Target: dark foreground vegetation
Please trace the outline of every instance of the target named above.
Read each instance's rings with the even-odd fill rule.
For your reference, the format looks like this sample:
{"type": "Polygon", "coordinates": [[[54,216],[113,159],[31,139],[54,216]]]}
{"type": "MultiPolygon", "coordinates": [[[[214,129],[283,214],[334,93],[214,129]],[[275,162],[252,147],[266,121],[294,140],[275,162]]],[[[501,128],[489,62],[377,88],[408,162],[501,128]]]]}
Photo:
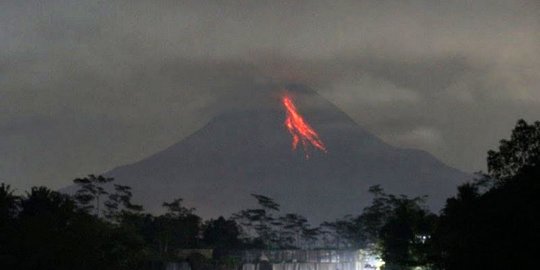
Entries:
{"type": "Polygon", "coordinates": [[[184,206],[181,199],[163,203],[166,213],[158,216],[143,212],[142,206],[132,203],[129,186],[115,185],[113,179],[93,175],[73,181],[79,186],[78,192],[70,196],[42,187],[35,187],[19,197],[8,185],[0,184],[0,269],[151,269],[157,262],[187,260],[194,269],[237,269],[240,263],[230,255],[231,251],[244,249],[315,248],[368,248],[376,250],[386,263],[385,269],[411,269],[418,267],[429,269],[531,269],[540,238],[540,121],[529,125],[521,119],[515,127],[509,140],[502,140],[498,150],[488,152],[488,173],[478,175],[478,179],[458,187],[457,195],[449,199],[439,214],[430,213],[423,204],[424,197],[411,198],[401,195],[386,194],[378,185],[371,188],[373,203],[357,216],[349,216],[314,227],[302,216],[294,213],[280,213],[280,205],[269,197],[253,194],[260,207],[241,211],[229,218],[221,218],[204,221],[195,213],[195,209],[184,206]],[[212,260],[197,253],[182,258],[179,251],[188,249],[212,249],[212,260]]]}

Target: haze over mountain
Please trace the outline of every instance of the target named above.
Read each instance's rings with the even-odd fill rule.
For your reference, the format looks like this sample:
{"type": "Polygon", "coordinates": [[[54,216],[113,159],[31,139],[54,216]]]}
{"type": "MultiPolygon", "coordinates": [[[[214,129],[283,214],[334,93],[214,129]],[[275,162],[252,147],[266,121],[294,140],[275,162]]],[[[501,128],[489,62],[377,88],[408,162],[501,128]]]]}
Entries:
{"type": "Polygon", "coordinates": [[[338,108],[311,90],[299,85],[291,85],[280,91],[261,91],[257,97],[262,104],[229,111],[214,118],[205,126],[188,137],[164,150],[138,162],[111,170],[105,174],[116,178],[116,182],[133,186],[136,201],[142,203],[149,211],[159,211],[162,202],[179,197],[183,198],[187,206],[195,207],[202,217],[213,217],[230,214],[254,205],[251,193],[264,194],[277,200],[282,206],[284,212],[297,212],[314,221],[328,220],[348,214],[356,214],[372,200],[367,191],[371,185],[379,184],[388,192],[396,194],[419,195],[429,195],[428,203],[431,209],[438,210],[447,197],[454,193],[458,184],[470,179],[470,175],[447,166],[425,151],[398,148],[385,143],[362,128],[338,108]],[[291,136],[284,125],[285,113],[279,98],[286,92],[293,97],[300,112],[319,134],[329,151],[325,153],[312,149],[307,160],[301,146],[295,152],[291,148],[291,136]]]}

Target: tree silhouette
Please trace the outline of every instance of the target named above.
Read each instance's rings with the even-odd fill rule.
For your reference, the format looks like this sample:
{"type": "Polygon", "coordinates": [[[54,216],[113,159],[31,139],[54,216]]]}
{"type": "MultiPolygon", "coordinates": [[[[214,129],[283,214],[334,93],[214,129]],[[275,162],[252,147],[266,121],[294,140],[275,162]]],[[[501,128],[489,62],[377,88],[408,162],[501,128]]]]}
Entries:
{"type": "Polygon", "coordinates": [[[520,170],[527,167],[533,167],[540,164],[540,122],[537,121],[529,125],[525,120],[520,119],[513,130],[509,140],[504,139],[500,141],[500,143],[498,151],[492,150],[488,151],[488,173],[494,178],[500,181],[504,181],[511,178],[519,173],[520,170]]]}
{"type": "Polygon", "coordinates": [[[363,213],[356,219],[355,233],[353,235],[362,246],[375,246],[379,251],[383,260],[385,261],[385,269],[409,269],[415,267],[420,267],[428,265],[429,249],[429,240],[433,231],[437,217],[426,209],[424,204],[426,196],[410,198],[404,195],[394,195],[385,193],[381,187],[377,185],[370,187],[369,191],[374,195],[373,203],[364,209],[363,213]]]}
{"type": "Polygon", "coordinates": [[[271,198],[263,195],[256,194],[252,194],[259,204],[260,208],[242,210],[238,213],[234,215],[234,219],[236,220],[243,226],[246,238],[254,235],[256,235],[257,239],[263,243],[265,247],[270,248],[276,247],[279,243],[279,235],[278,228],[282,225],[279,219],[274,215],[280,210],[280,205],[271,198]]]}
{"type": "Polygon", "coordinates": [[[509,140],[501,140],[499,151],[489,151],[488,158],[489,177],[497,184],[485,187],[485,180],[464,184],[458,188],[458,193],[455,197],[448,199],[439,219],[432,241],[433,251],[433,264],[441,269],[535,269],[536,247],[540,241],[540,196],[540,163],[538,163],[540,139],[539,133],[540,123],[536,122],[532,125],[528,125],[525,121],[519,120],[509,140]]]}
{"type": "Polygon", "coordinates": [[[360,247],[362,242],[359,236],[360,230],[357,219],[356,219],[349,215],[347,215],[332,222],[323,222],[321,225],[321,231],[323,235],[329,236],[330,239],[325,240],[333,242],[332,248],[339,249],[355,247],[360,247]]]}
{"type": "Polygon", "coordinates": [[[14,195],[13,191],[10,186],[2,183],[0,185],[0,228],[7,222],[13,219],[16,213],[17,213],[17,209],[19,197],[14,195]]]}
{"type": "Polygon", "coordinates": [[[220,216],[218,219],[212,219],[208,221],[204,224],[203,235],[203,240],[206,245],[213,248],[220,249],[232,249],[239,248],[241,244],[240,238],[240,229],[235,221],[231,219],[226,219],[220,216]]]}
{"type": "Polygon", "coordinates": [[[44,187],[33,187],[21,197],[13,200],[13,195],[5,185],[0,185],[0,199],[8,197],[11,218],[0,231],[0,269],[18,269],[22,270],[41,269],[136,269],[144,259],[142,242],[138,236],[129,231],[106,222],[79,209],[76,202],[67,195],[56,192],[44,187]]]}
{"type": "Polygon", "coordinates": [[[115,179],[105,177],[100,175],[98,176],[92,174],[84,178],[78,178],[72,181],[79,186],[79,190],[75,193],[74,197],[75,199],[83,210],[88,211],[94,210],[94,215],[100,218],[101,214],[100,206],[103,202],[101,200],[102,196],[109,194],[104,186],[105,185],[111,182],[115,179]]]}
{"type": "Polygon", "coordinates": [[[182,205],[183,199],[177,198],[170,202],[164,202],[163,205],[167,210],[165,214],[154,218],[152,221],[153,233],[153,239],[157,242],[159,254],[162,256],[166,255],[175,250],[181,248],[194,248],[199,246],[199,235],[201,227],[201,218],[193,213],[196,209],[192,208],[187,208],[182,205]]]}
{"type": "Polygon", "coordinates": [[[290,213],[283,216],[278,219],[281,221],[280,240],[282,246],[291,246],[300,247],[302,243],[301,242],[303,234],[308,228],[308,222],[306,218],[302,216],[297,214],[290,213]]]}
{"type": "Polygon", "coordinates": [[[381,256],[386,265],[385,269],[411,269],[417,267],[422,267],[428,265],[429,251],[428,241],[431,237],[435,226],[436,216],[431,213],[419,205],[413,200],[401,200],[397,204],[389,218],[381,229],[380,238],[381,256]]]}
{"type": "Polygon", "coordinates": [[[135,204],[131,202],[132,196],[131,187],[123,185],[114,184],[114,192],[108,195],[108,200],[104,204],[106,209],[105,213],[105,217],[110,220],[114,220],[119,221],[129,216],[137,215],[143,211],[142,205],[135,204]]]}
{"type": "Polygon", "coordinates": [[[171,202],[165,202],[161,205],[168,210],[166,215],[173,217],[184,217],[192,214],[195,210],[195,208],[186,208],[186,207],[182,205],[183,200],[182,198],[179,198],[175,199],[171,202]]]}

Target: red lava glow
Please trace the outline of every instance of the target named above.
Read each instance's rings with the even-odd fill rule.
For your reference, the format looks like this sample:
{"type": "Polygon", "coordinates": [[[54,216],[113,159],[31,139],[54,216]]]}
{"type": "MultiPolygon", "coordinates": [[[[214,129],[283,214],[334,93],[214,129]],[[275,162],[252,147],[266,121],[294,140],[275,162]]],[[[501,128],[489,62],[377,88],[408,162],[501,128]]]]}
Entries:
{"type": "Polygon", "coordinates": [[[292,149],[296,150],[299,143],[301,143],[305,154],[307,159],[309,157],[309,148],[310,146],[321,151],[325,153],[327,152],[326,146],[320,138],[316,131],[311,127],[298,111],[291,97],[286,94],[282,99],[282,103],[284,107],[286,112],[286,116],[285,125],[292,137],[292,149]]]}

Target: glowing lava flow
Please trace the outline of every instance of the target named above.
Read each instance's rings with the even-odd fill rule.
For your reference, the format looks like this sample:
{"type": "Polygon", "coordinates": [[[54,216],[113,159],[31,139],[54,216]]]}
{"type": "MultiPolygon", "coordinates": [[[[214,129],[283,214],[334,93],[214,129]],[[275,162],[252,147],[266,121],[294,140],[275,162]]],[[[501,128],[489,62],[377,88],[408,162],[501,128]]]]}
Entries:
{"type": "Polygon", "coordinates": [[[292,137],[292,149],[295,150],[300,142],[304,149],[307,158],[309,158],[309,154],[308,149],[309,145],[323,152],[327,153],[326,147],[322,141],[319,136],[313,129],[304,119],[298,112],[296,107],[291,97],[286,95],[282,98],[282,102],[285,108],[286,112],[286,116],[285,125],[292,137]]]}

